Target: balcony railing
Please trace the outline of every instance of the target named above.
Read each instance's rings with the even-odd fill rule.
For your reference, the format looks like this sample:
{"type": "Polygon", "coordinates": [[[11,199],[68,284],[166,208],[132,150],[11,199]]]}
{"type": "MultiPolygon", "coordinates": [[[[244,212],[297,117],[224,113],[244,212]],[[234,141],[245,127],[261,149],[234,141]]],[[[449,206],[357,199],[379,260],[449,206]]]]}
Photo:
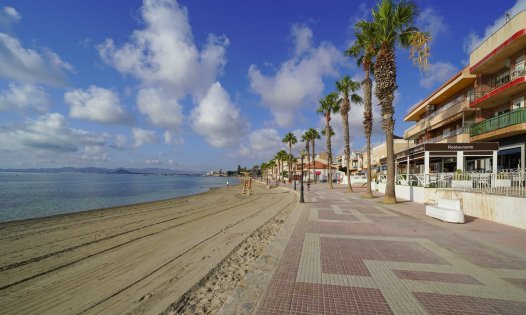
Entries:
{"type": "Polygon", "coordinates": [[[414,125],[406,129],[405,132],[406,133],[413,129],[413,128],[422,127],[422,125],[429,121],[437,115],[444,112],[449,109],[459,104],[463,103],[467,99],[463,96],[458,96],[460,97],[455,98],[436,110],[432,112],[431,112],[425,116],[414,125]]]}
{"type": "Polygon", "coordinates": [[[470,103],[484,96],[485,95],[490,93],[496,89],[514,80],[519,77],[522,77],[526,75],[526,69],[523,64],[520,66],[516,65],[512,67],[507,71],[497,77],[490,80],[485,84],[475,89],[470,96],[470,103]]]}
{"type": "Polygon", "coordinates": [[[520,108],[504,114],[483,121],[472,125],[470,128],[470,136],[473,137],[485,133],[507,127],[513,125],[522,123],[526,123],[526,108],[520,108]]]}
{"type": "Polygon", "coordinates": [[[448,138],[456,136],[462,134],[466,134],[470,132],[470,131],[469,127],[462,127],[464,128],[459,128],[449,132],[450,133],[445,133],[427,140],[425,139],[421,142],[419,143],[435,143],[448,138]]]}

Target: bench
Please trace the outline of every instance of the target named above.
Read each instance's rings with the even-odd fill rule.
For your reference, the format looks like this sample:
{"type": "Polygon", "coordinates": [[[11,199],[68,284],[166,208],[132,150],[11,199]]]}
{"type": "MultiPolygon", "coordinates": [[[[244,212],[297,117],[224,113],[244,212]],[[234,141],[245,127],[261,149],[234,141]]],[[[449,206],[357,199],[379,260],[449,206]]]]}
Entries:
{"type": "Polygon", "coordinates": [[[461,208],[460,204],[460,200],[446,199],[438,199],[437,205],[426,205],[426,215],[435,218],[442,220],[446,222],[457,223],[464,223],[464,214],[461,208]]]}

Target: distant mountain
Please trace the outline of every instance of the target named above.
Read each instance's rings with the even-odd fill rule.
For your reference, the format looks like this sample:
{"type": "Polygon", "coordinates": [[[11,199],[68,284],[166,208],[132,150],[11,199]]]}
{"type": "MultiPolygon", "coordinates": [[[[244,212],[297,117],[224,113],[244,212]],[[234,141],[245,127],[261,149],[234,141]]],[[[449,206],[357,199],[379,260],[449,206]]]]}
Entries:
{"type": "Polygon", "coordinates": [[[66,167],[60,168],[40,168],[18,169],[0,169],[0,172],[16,172],[20,173],[27,172],[52,173],[74,172],[79,173],[113,174],[149,174],[172,175],[199,175],[204,173],[202,172],[189,171],[181,170],[174,170],[159,168],[146,168],[142,169],[132,168],[120,168],[114,169],[91,167],[80,168],[66,167]]]}

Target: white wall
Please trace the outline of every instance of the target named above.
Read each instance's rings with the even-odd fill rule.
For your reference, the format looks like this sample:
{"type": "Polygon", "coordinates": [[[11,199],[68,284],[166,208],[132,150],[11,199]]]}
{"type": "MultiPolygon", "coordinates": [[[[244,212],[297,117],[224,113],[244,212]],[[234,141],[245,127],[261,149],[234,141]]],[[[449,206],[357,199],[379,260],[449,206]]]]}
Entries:
{"type": "MultiPolygon", "coordinates": [[[[426,188],[413,186],[395,185],[397,199],[402,199],[412,201],[419,203],[427,203],[436,201],[441,198],[461,200],[462,209],[466,215],[484,219],[516,227],[526,229],[526,198],[488,194],[439,189],[435,188],[426,188]]],[[[372,189],[382,193],[385,193],[385,183],[381,183],[377,184],[373,182],[372,189]]]]}

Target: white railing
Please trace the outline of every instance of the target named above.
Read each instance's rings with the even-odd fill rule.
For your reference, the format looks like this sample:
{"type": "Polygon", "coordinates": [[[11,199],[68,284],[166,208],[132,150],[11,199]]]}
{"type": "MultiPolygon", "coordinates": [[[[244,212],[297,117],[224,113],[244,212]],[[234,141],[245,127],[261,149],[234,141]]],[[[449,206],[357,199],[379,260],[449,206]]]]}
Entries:
{"type": "Polygon", "coordinates": [[[471,128],[467,127],[462,127],[464,128],[459,128],[444,134],[434,137],[430,139],[424,140],[420,143],[435,143],[448,138],[463,134],[469,134],[471,128]]]}
{"type": "Polygon", "coordinates": [[[412,174],[400,174],[396,176],[396,185],[404,185],[417,186],[431,188],[441,188],[455,190],[494,194],[526,197],[526,172],[519,170],[501,170],[496,173],[475,172],[455,173],[412,174]]]}
{"type": "Polygon", "coordinates": [[[466,101],[466,97],[462,95],[450,101],[436,110],[432,112],[431,112],[425,116],[414,125],[406,129],[405,134],[414,128],[418,127],[422,127],[422,126],[425,122],[430,120],[437,115],[453,107],[466,101]]]}

